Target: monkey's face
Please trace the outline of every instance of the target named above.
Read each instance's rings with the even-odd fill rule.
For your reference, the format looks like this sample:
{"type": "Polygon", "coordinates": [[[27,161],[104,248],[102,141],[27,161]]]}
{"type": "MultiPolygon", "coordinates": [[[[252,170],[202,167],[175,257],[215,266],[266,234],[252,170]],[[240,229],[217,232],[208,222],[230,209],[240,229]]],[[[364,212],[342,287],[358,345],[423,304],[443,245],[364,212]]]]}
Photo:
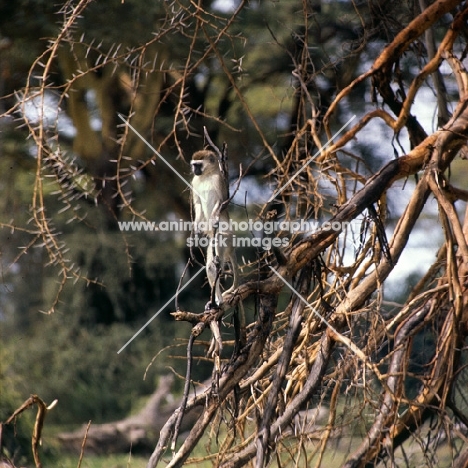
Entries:
{"type": "Polygon", "coordinates": [[[212,152],[208,151],[199,151],[193,155],[191,162],[191,168],[194,175],[197,176],[206,175],[214,171],[218,168],[217,160],[215,156],[212,152]]]}
{"type": "Polygon", "coordinates": [[[193,161],[192,159],[191,164],[191,166],[193,174],[197,176],[199,176],[203,174],[203,165],[204,165],[203,161],[193,161]]]}

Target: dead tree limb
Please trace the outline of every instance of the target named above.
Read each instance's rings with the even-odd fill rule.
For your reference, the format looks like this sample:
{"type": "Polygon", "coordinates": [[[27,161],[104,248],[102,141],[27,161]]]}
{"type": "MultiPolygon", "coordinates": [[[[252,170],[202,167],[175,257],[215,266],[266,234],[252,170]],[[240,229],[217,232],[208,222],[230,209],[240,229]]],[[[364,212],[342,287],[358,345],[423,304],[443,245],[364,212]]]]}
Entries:
{"type": "MultiPolygon", "coordinates": [[[[273,439],[279,436],[284,428],[288,426],[301,407],[309,400],[312,394],[320,383],[327,366],[333,347],[333,341],[328,333],[324,332],[320,341],[319,349],[302,391],[293,398],[286,407],[282,415],[277,418],[270,428],[270,437],[273,439]]],[[[255,456],[257,441],[255,440],[245,448],[240,451],[230,454],[228,461],[222,464],[220,468],[241,468],[250,460],[255,456]]]]}
{"type": "Polygon", "coordinates": [[[6,420],[5,424],[9,424],[13,421],[24,411],[32,406],[37,405],[37,413],[34,425],[31,442],[32,448],[32,452],[36,468],[42,468],[42,464],[39,455],[39,446],[41,442],[41,437],[45,419],[47,412],[55,406],[58,400],[54,400],[48,407],[41,398],[36,395],[31,395],[19,408],[15,410],[13,414],[6,420]]]}
{"type": "Polygon", "coordinates": [[[191,373],[193,358],[192,354],[194,341],[197,335],[192,332],[189,338],[187,346],[187,362],[186,375],[183,395],[181,403],[178,409],[178,417],[174,428],[174,432],[172,440],[172,444],[171,448],[173,452],[174,451],[184,415],[186,409],[187,401],[189,396],[191,377],[191,373]]]}
{"type": "MultiPolygon", "coordinates": [[[[256,462],[256,467],[261,468],[267,464],[270,450],[274,447],[274,439],[271,438],[270,430],[274,414],[277,408],[279,394],[289,367],[291,357],[293,353],[296,342],[298,338],[303,317],[303,312],[305,305],[303,301],[297,298],[294,303],[289,321],[289,328],[285,338],[281,353],[266,404],[265,408],[263,412],[263,417],[258,432],[258,440],[256,462]]],[[[309,287],[311,273],[310,269],[304,269],[301,275],[299,291],[303,296],[307,294],[309,287]]]]}
{"type": "MultiPolygon", "coordinates": [[[[210,389],[190,399],[187,403],[187,411],[196,406],[204,405],[203,411],[182,445],[167,466],[172,468],[182,466],[203,434],[218,408],[219,402],[223,401],[251,368],[258,358],[270,333],[275,314],[277,297],[273,295],[260,295],[258,318],[252,330],[249,334],[246,345],[234,358],[223,371],[219,381],[218,395],[213,399],[210,389]]],[[[167,443],[177,418],[173,414],[162,428],[157,445],[148,463],[147,468],[154,468],[162,457],[167,447],[167,443]]]]}
{"type": "MultiPolygon", "coordinates": [[[[101,424],[92,424],[87,431],[87,424],[75,431],[62,433],[57,436],[62,448],[75,453],[80,453],[83,440],[86,435],[86,453],[91,454],[126,453],[131,450],[135,453],[141,451],[146,452],[152,450],[154,446],[154,435],[160,431],[164,423],[176,410],[180,405],[180,400],[169,402],[165,400],[170,394],[174,379],[172,375],[161,376],[157,388],[141,411],[134,415],[118,421],[101,424]]],[[[181,427],[182,431],[188,430],[193,424],[199,413],[191,408],[186,411],[181,427]]]]}

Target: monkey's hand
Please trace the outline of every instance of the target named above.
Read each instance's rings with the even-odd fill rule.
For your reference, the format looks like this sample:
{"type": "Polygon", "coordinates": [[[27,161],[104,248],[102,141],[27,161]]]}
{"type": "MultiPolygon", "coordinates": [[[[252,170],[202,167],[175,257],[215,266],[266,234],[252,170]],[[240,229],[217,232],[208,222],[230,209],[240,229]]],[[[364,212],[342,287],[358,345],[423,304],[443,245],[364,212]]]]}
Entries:
{"type": "Polygon", "coordinates": [[[205,311],[209,311],[215,309],[213,310],[218,310],[222,307],[215,302],[214,304],[211,300],[207,302],[205,306],[205,311]]]}
{"type": "Polygon", "coordinates": [[[215,216],[212,220],[212,226],[211,226],[214,231],[217,232],[219,227],[219,216],[215,216]]]}

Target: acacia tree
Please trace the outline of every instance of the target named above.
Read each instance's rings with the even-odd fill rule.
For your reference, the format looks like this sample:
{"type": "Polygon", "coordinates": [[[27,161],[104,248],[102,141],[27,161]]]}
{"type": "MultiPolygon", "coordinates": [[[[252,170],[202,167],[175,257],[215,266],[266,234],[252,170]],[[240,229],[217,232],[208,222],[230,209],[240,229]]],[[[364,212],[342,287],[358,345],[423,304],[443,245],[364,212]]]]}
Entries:
{"type": "Polygon", "coordinates": [[[81,169],[63,155],[58,129],[47,127],[47,119],[32,119],[25,109],[20,115],[36,145],[36,174],[32,205],[35,241],[42,241],[52,264],[59,268],[63,284],[82,275],[70,264],[44,200],[44,175],[53,175],[66,204],[78,197],[88,197],[107,207],[111,219],[130,217],[147,219],[138,206],[138,196],[129,188],[131,177],[143,173],[151,180],[151,163],[158,163],[161,153],[189,157],[188,137],[202,137],[204,125],[214,141],[226,140],[233,160],[244,160],[253,174],[263,171],[275,185],[272,199],[255,212],[255,220],[292,222],[322,217],[329,225],[312,233],[278,232],[277,237],[288,237],[288,247],[265,252],[246,267],[242,285],[230,295],[222,309],[213,311],[175,311],[175,318],[193,323],[190,346],[204,328],[216,330],[223,318],[241,302],[254,308],[245,339],[214,358],[212,384],[187,398],[165,424],[147,466],[155,467],[169,450],[168,467],[187,464],[204,434],[211,437],[207,455],[190,460],[198,463],[206,459],[221,467],[265,466],[274,458],[278,465],[320,466],[339,438],[351,434],[361,442],[350,448],[341,465],[351,468],[396,461],[407,439],[419,444],[428,466],[437,466],[437,444],[429,444],[444,429],[456,460],[464,461],[451,437],[457,421],[468,425],[464,392],[468,303],[468,227],[462,203],[468,201],[468,191],[451,183],[451,167],[465,159],[468,133],[468,76],[465,68],[467,4],[457,0],[440,0],[430,3],[370,2],[349,7],[309,2],[279,2],[278,7],[239,2],[232,13],[221,15],[205,4],[180,1],[163,4],[153,18],[154,36],[128,49],[96,43],[82,35],[80,17],[90,11],[91,2],[85,0],[64,6],[62,29],[32,66],[27,84],[12,113],[34,99],[42,111],[51,90],[67,108],[76,129],[73,149],[83,164],[81,169]],[[385,284],[408,245],[429,199],[436,200],[443,238],[435,261],[420,277],[402,304],[385,304],[385,284]],[[259,89],[276,90],[292,80],[292,93],[280,102],[287,103],[289,130],[283,138],[268,130],[274,120],[255,113],[259,89]],[[370,127],[390,134],[393,150],[384,161],[368,161],[369,148],[362,144],[370,127]],[[415,103],[419,93],[430,88],[435,96],[438,126],[430,132],[423,126],[415,103]],[[268,21],[254,47],[245,42],[241,25],[256,15],[268,21]],[[102,125],[99,133],[92,129],[84,91],[94,88],[102,125]],[[403,181],[411,195],[393,224],[388,208],[399,204],[393,189],[403,181]],[[184,414],[198,408],[199,416],[181,445],[177,444],[178,427],[184,414]],[[317,428],[315,410],[327,406],[327,420],[317,428]],[[345,48],[336,39],[338,29],[349,22],[354,26],[342,31],[345,48]],[[261,57],[267,40],[275,60],[261,57]],[[150,140],[157,152],[150,151],[137,133],[150,140]],[[250,146],[251,162],[238,154],[250,146]],[[343,23],[336,19],[340,8],[345,8],[343,23]],[[55,67],[60,67],[62,82],[54,78],[55,67]],[[118,111],[124,113],[127,126],[119,121],[118,111]]]}

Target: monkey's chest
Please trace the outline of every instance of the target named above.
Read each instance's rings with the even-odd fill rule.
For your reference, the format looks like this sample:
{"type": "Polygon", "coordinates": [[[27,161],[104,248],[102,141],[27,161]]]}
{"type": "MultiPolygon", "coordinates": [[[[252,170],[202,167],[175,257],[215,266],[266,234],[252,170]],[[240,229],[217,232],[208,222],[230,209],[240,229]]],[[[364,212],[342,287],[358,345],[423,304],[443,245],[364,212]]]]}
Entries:
{"type": "Polygon", "coordinates": [[[224,200],[222,190],[221,181],[216,178],[212,178],[211,183],[194,183],[193,185],[198,194],[200,198],[201,211],[205,220],[212,219],[216,214],[224,200]]]}

